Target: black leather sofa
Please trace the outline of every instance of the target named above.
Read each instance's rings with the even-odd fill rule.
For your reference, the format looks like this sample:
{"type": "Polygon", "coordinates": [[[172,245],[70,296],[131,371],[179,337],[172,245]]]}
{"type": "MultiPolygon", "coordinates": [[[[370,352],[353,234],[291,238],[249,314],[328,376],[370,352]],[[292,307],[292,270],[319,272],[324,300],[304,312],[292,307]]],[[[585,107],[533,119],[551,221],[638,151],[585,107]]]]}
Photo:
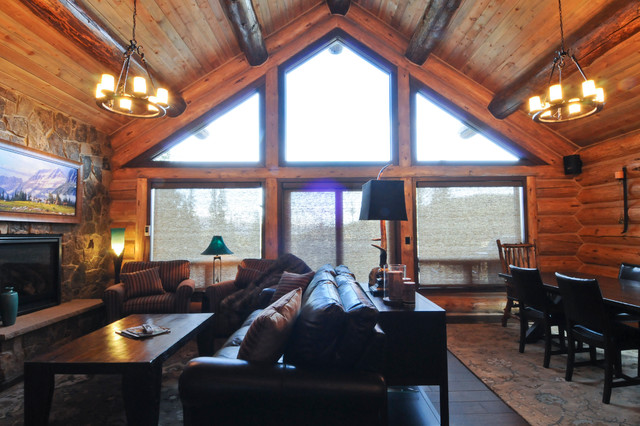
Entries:
{"type": "Polygon", "coordinates": [[[269,365],[255,364],[237,358],[240,346],[252,322],[260,311],[253,312],[241,326],[212,357],[201,357],[191,360],[185,368],[179,380],[180,397],[183,405],[185,425],[244,424],[249,425],[362,425],[387,424],[387,404],[386,385],[382,375],[385,335],[376,325],[378,312],[347,269],[342,266],[335,269],[326,266],[317,272],[302,295],[302,304],[283,355],[277,363],[269,365]]]}

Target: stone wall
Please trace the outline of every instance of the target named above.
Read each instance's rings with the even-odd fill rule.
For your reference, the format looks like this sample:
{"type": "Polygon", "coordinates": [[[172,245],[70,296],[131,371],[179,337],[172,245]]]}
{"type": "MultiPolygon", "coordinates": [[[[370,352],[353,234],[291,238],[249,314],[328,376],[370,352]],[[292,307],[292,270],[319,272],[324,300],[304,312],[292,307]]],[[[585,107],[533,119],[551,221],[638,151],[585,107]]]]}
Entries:
{"type": "Polygon", "coordinates": [[[11,142],[71,160],[83,163],[83,175],[78,177],[83,181],[82,217],[80,224],[59,224],[36,222],[20,222],[0,221],[0,234],[63,234],[63,249],[62,300],[66,301],[78,298],[101,298],[104,290],[113,280],[113,265],[110,253],[109,186],[111,181],[110,160],[112,154],[107,135],[90,126],[61,113],[41,105],[16,91],[0,85],[0,140],[11,142]]]}

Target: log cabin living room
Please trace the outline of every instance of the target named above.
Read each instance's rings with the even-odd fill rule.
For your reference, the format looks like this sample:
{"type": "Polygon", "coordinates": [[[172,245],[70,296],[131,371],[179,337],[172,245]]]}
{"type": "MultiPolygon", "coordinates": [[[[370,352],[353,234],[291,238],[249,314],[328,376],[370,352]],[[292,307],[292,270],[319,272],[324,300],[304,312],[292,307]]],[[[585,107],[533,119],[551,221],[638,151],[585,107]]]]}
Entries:
{"type": "Polygon", "coordinates": [[[399,0],[218,0],[10,0],[0,9],[0,316],[0,424],[369,424],[414,425],[639,424],[640,202],[640,4],[633,0],[399,0]]]}

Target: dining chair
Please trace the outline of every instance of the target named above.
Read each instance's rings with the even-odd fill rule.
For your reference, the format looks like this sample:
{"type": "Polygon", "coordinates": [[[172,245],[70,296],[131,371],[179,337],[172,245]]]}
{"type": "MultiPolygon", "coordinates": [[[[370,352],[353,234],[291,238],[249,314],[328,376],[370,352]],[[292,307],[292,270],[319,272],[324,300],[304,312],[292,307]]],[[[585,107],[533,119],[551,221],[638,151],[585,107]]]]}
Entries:
{"type": "Polygon", "coordinates": [[[622,262],[620,266],[618,278],[631,281],[636,281],[640,282],[640,265],[636,265],[622,262]]]}
{"type": "MultiPolygon", "coordinates": [[[[640,377],[630,377],[622,372],[621,351],[629,349],[640,349],[640,330],[615,320],[611,312],[606,308],[597,279],[584,279],[571,277],[556,273],[557,282],[563,301],[566,323],[568,353],[565,379],[571,382],[574,367],[586,363],[597,363],[595,349],[598,347],[604,349],[604,365],[605,375],[603,397],[602,401],[607,405],[610,401],[612,388],[640,384],[640,377]],[[575,347],[577,341],[589,345],[591,352],[589,361],[579,363],[575,362],[575,347]]],[[[640,375],[640,365],[638,365],[637,375],[640,375]]]]}
{"type": "Polygon", "coordinates": [[[561,301],[553,300],[545,289],[538,268],[521,268],[510,264],[512,280],[520,306],[520,330],[519,353],[524,352],[530,322],[543,326],[545,347],[543,366],[548,369],[551,354],[562,354],[567,353],[564,338],[565,321],[561,301]],[[552,350],[552,337],[558,337],[560,350],[552,350]],[[557,326],[558,334],[552,334],[552,326],[557,326]]]}
{"type": "Polygon", "coordinates": [[[515,308],[519,309],[519,305],[511,279],[510,265],[527,268],[534,268],[537,266],[536,259],[536,252],[535,241],[532,243],[503,243],[498,239],[496,241],[499,253],[499,258],[501,263],[502,271],[501,275],[505,281],[507,298],[502,319],[502,326],[506,327],[509,318],[514,318],[519,320],[519,316],[511,311],[515,308]]]}

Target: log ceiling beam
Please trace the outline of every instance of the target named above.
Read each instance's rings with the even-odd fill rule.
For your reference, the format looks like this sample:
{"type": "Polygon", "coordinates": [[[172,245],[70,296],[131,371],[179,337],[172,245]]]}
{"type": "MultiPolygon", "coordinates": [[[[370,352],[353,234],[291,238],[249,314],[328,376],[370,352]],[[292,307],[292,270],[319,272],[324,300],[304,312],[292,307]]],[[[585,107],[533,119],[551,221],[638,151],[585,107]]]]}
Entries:
{"type": "Polygon", "coordinates": [[[228,19],[231,24],[236,38],[241,49],[245,55],[250,65],[255,66],[263,64],[268,59],[268,54],[264,38],[254,9],[251,0],[220,0],[220,3],[228,19]]]}
{"type": "Polygon", "coordinates": [[[350,0],[327,0],[327,4],[332,14],[346,15],[349,9],[351,2],[350,0]]]}
{"type": "MultiPolygon", "coordinates": [[[[79,47],[89,55],[117,75],[122,67],[124,53],[129,43],[124,43],[118,40],[118,36],[114,33],[91,12],[85,9],[74,0],[60,0],[56,1],[44,0],[19,0],[34,14],[79,47]]],[[[169,85],[157,78],[158,74],[149,66],[150,70],[158,85],[169,88],[171,93],[168,115],[176,116],[183,112],[186,107],[184,99],[169,85]]],[[[132,55],[131,65],[137,74],[146,74],[144,66],[132,55]]]]}
{"type": "MultiPolygon", "coordinates": [[[[591,64],[600,57],[640,31],[640,5],[637,0],[617,0],[608,5],[605,9],[575,32],[573,37],[568,38],[566,45],[575,56],[583,69],[591,64]]],[[[512,83],[495,95],[488,107],[493,116],[499,119],[504,119],[519,109],[532,94],[543,92],[548,82],[551,66],[551,60],[555,55],[555,50],[551,50],[540,57],[537,62],[524,72],[512,83]]],[[[563,70],[563,79],[567,78],[578,70],[570,65],[563,70]]]]}
{"type": "Polygon", "coordinates": [[[445,29],[449,23],[453,15],[460,5],[461,0],[432,0],[427,7],[419,25],[413,34],[405,54],[406,58],[418,65],[422,65],[440,40],[445,29]]]}

